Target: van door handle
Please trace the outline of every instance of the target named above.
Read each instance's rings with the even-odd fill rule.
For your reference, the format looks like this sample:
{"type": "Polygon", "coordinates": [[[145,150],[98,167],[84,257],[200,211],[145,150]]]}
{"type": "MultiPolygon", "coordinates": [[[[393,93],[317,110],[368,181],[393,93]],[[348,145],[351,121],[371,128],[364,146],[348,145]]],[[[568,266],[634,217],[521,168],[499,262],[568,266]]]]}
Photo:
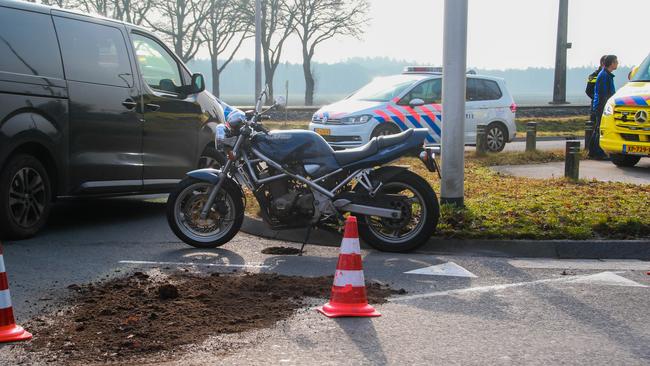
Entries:
{"type": "Polygon", "coordinates": [[[122,104],[123,106],[130,110],[131,109],[135,108],[137,105],[137,103],[131,99],[129,98],[122,102],[122,104]]]}
{"type": "Polygon", "coordinates": [[[154,104],[148,103],[150,104],[145,104],[146,109],[150,111],[158,111],[156,110],[160,109],[160,105],[154,104]]]}

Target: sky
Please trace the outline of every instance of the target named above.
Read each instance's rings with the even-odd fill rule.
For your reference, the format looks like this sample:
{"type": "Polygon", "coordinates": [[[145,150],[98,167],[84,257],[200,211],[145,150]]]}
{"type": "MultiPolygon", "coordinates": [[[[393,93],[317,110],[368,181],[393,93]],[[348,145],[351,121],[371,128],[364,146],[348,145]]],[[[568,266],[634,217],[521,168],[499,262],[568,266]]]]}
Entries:
{"type": "MultiPolygon", "coordinates": [[[[468,29],[468,66],[485,69],[525,68],[530,67],[554,67],[557,28],[558,0],[469,0],[468,29]]],[[[352,57],[385,57],[427,64],[440,65],[442,61],[443,19],[444,0],[369,0],[370,4],[368,23],[361,40],[350,38],[338,38],[322,44],[316,51],[315,60],[319,62],[334,63],[352,57]]],[[[568,67],[595,65],[602,54],[617,54],[622,65],[638,65],[650,51],[645,39],[648,29],[647,15],[636,18],[635,14],[650,14],[650,0],[569,0],[569,17],[568,40],[574,45],[568,52],[568,67]]],[[[301,50],[297,39],[290,39],[283,53],[283,61],[301,63],[301,50]]],[[[253,58],[254,53],[253,42],[243,45],[237,58],[253,58]]],[[[200,53],[199,57],[208,57],[200,53]]]]}

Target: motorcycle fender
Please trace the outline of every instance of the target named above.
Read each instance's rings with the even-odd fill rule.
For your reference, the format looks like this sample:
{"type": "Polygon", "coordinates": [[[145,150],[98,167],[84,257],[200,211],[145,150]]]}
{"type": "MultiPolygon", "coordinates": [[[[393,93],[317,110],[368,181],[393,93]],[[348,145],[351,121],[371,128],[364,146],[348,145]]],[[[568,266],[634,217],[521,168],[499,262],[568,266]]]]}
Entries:
{"type": "Polygon", "coordinates": [[[219,177],[221,170],[217,169],[209,168],[200,169],[188,172],[186,175],[195,179],[207,182],[214,185],[218,183],[220,178],[219,177]]]}
{"type": "Polygon", "coordinates": [[[383,181],[382,182],[391,180],[394,177],[407,169],[407,167],[395,166],[383,166],[379,168],[372,171],[371,175],[371,179],[374,184],[379,181],[383,181]]]}

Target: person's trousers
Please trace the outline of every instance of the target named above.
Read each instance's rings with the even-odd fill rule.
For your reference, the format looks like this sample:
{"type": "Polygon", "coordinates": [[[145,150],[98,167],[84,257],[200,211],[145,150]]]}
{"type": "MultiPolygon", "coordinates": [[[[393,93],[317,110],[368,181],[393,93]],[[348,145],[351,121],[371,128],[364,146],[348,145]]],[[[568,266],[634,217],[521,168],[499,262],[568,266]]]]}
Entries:
{"type": "Polygon", "coordinates": [[[602,114],[602,111],[596,111],[595,116],[595,121],[592,135],[590,141],[584,143],[588,146],[589,156],[592,157],[605,157],[606,155],[604,151],[600,146],[599,142],[600,138],[600,126],[602,114]]]}

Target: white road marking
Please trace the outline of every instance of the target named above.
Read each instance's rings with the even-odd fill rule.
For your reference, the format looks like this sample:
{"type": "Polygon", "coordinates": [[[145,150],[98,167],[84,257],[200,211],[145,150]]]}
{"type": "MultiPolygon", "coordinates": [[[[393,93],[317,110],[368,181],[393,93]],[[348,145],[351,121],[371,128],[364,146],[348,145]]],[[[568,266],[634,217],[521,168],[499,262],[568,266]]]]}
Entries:
{"type": "Polygon", "coordinates": [[[589,270],[650,270],[650,262],[646,261],[636,260],[573,260],[526,258],[508,260],[508,263],[515,267],[520,268],[543,269],[566,269],[589,270]]]}
{"type": "Polygon", "coordinates": [[[461,277],[476,278],[478,277],[469,271],[453,262],[448,262],[442,264],[431,266],[410,271],[404,272],[406,274],[416,274],[427,275],[444,276],[461,277]]]}
{"type": "Polygon", "coordinates": [[[569,282],[574,283],[586,283],[590,284],[613,285],[617,286],[638,287],[648,287],[626,278],[618,275],[612,272],[602,272],[597,274],[589,275],[569,281],[569,282]]]}
{"type": "Polygon", "coordinates": [[[148,261],[122,260],[117,263],[124,264],[129,264],[152,265],[162,265],[185,266],[197,266],[220,267],[247,268],[271,268],[267,265],[253,264],[228,264],[210,263],[188,262],[170,262],[148,261]]]}
{"type": "MultiPolygon", "coordinates": [[[[621,285],[621,281],[604,281],[603,277],[613,279],[609,275],[598,277],[595,276],[607,274],[616,275],[615,273],[609,272],[604,272],[594,275],[568,276],[557,278],[538,280],[534,281],[505,284],[486,286],[474,287],[420,294],[408,296],[389,298],[388,300],[392,302],[406,301],[410,300],[433,297],[456,295],[471,293],[482,293],[507,289],[517,287],[546,283],[589,283],[594,284],[621,285]],[[580,281],[586,279],[585,282],[580,281]]],[[[648,287],[643,285],[637,284],[633,281],[627,280],[634,283],[640,287],[648,287]]],[[[629,284],[625,284],[624,286],[629,286],[629,284]]]]}

